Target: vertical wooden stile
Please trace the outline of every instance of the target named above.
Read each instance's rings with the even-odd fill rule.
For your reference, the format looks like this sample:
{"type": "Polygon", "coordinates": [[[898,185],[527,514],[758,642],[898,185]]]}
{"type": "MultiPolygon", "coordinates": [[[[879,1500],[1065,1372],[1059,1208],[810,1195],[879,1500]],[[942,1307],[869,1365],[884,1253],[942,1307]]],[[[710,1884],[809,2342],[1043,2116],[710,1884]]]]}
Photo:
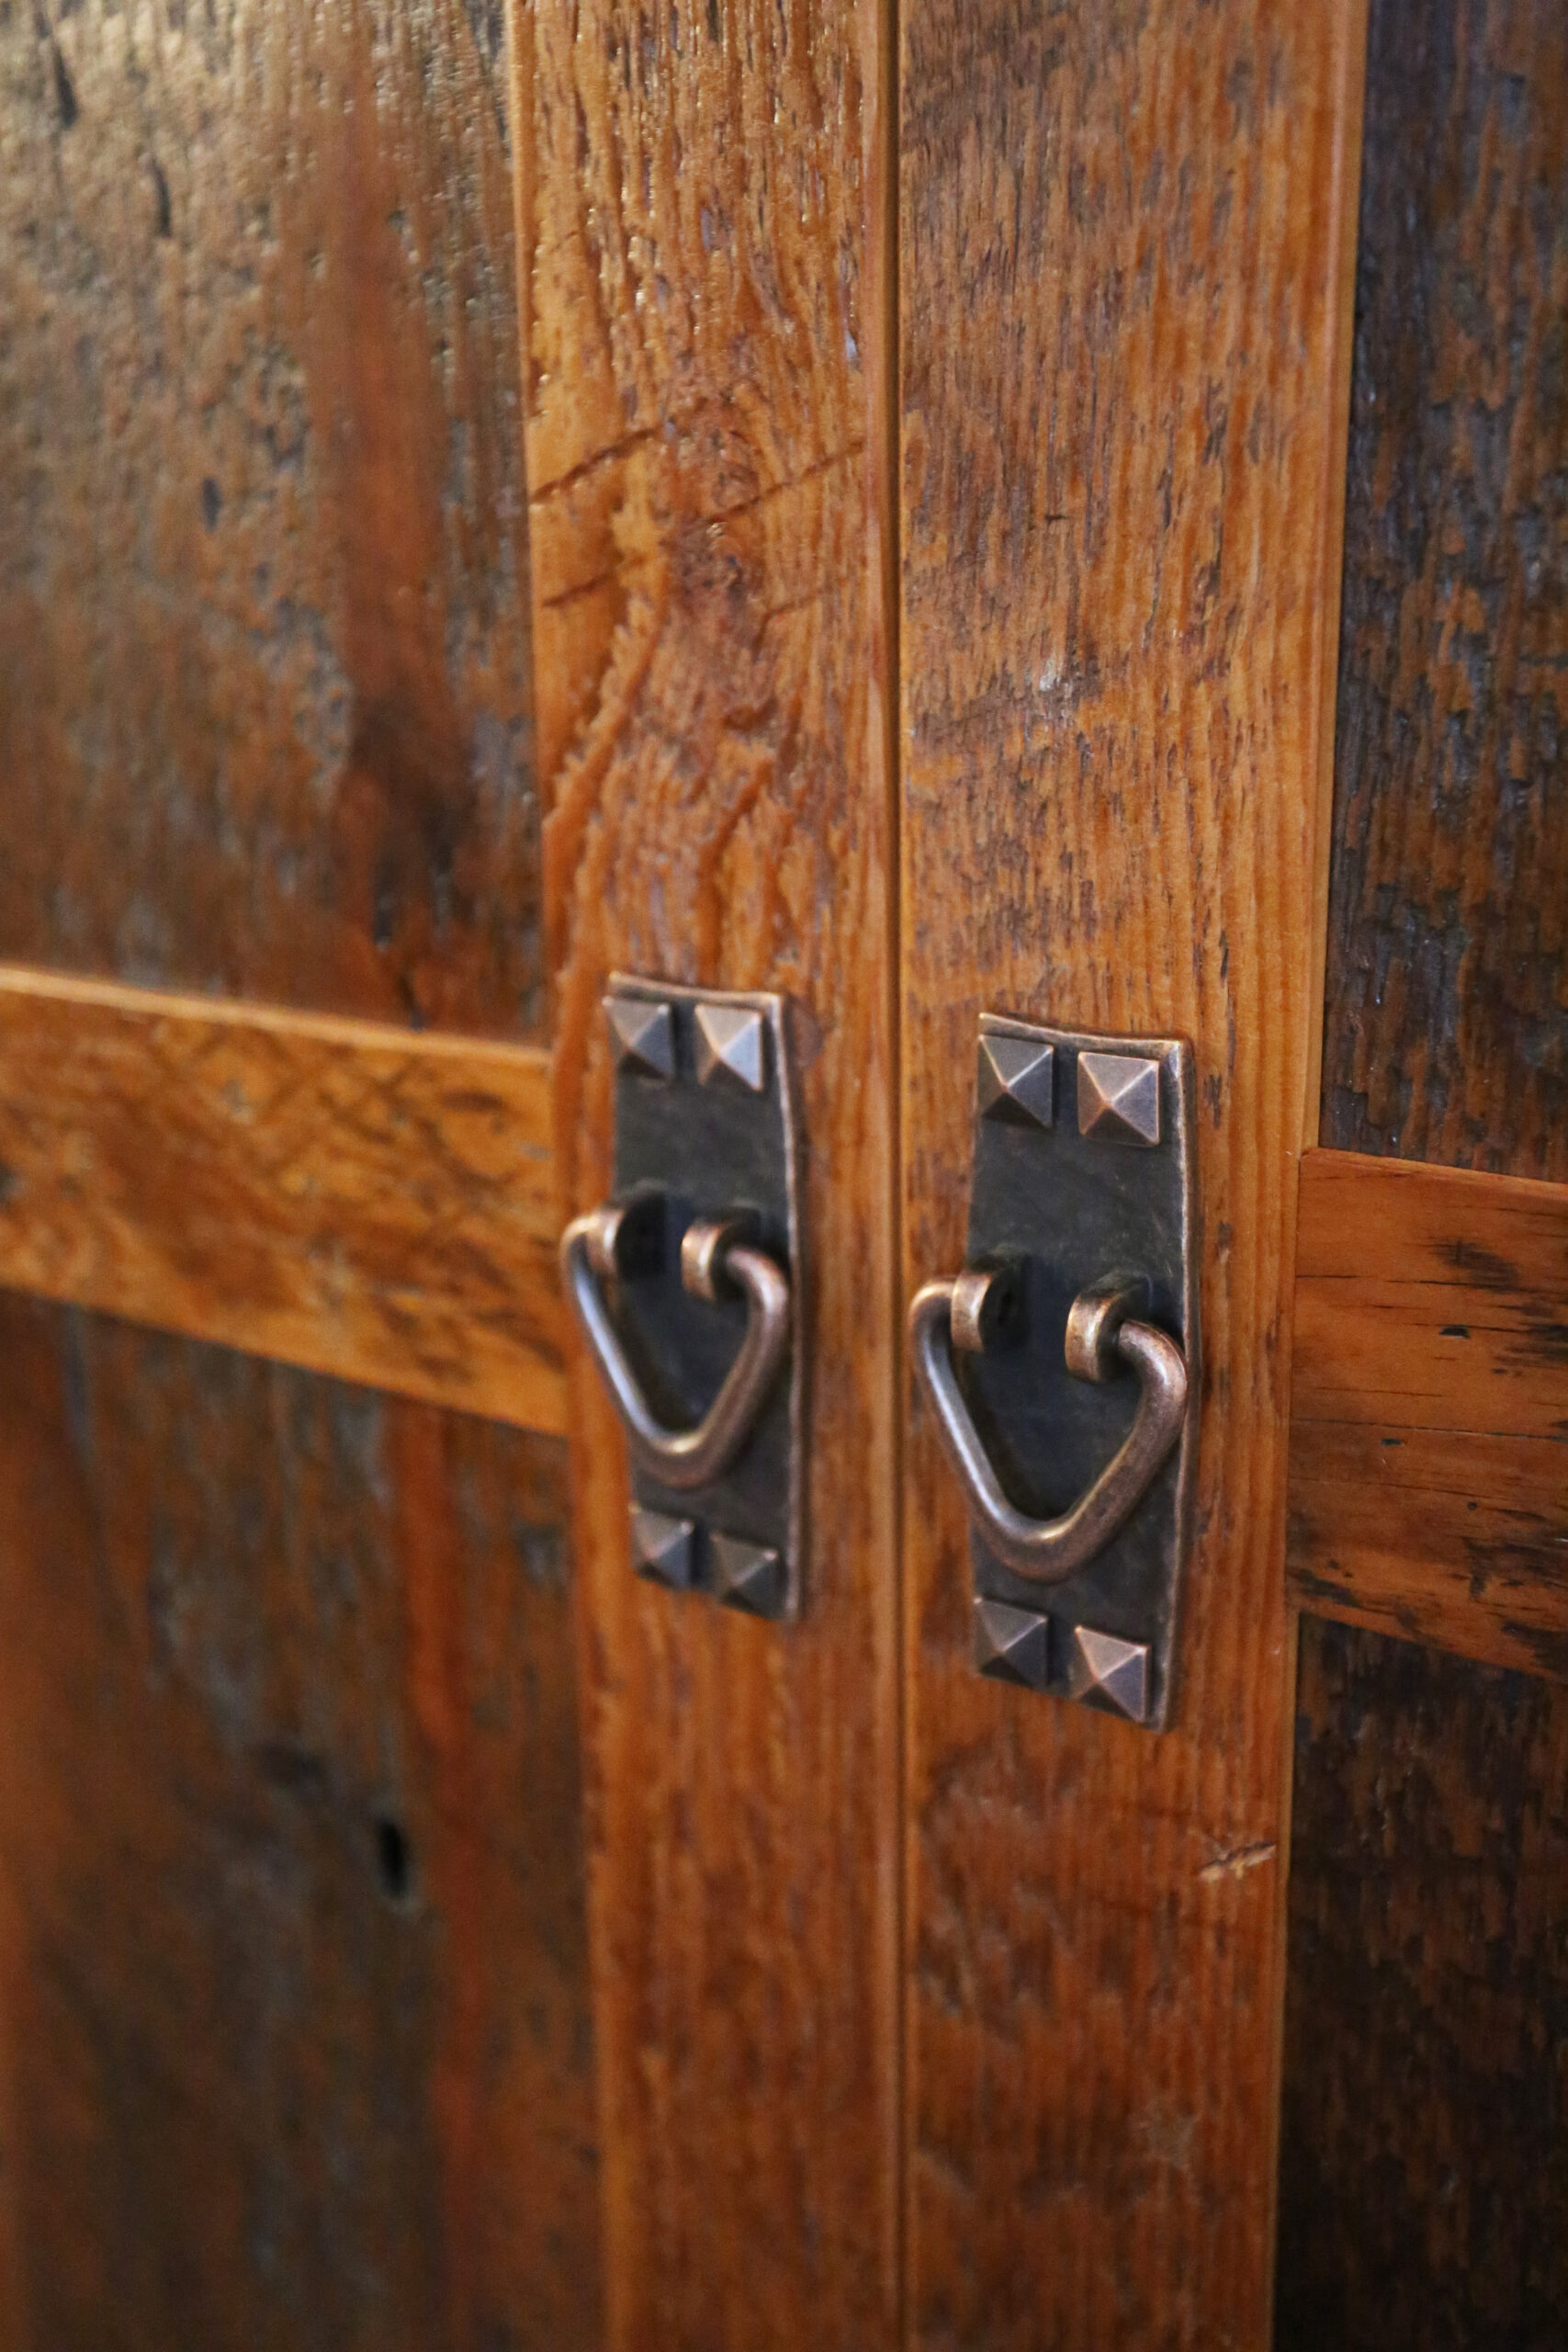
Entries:
{"type": "Polygon", "coordinates": [[[598,1004],[609,969],[788,992],[802,1076],[807,1162],[810,1534],[805,1611],[797,1627],[761,1624],[633,1580],[618,1433],[589,1366],[579,1363],[570,1390],[591,1843],[591,1913],[612,2346],[869,2348],[892,2342],[897,2289],[897,1594],[895,1442],[890,797],[886,781],[885,37],[881,12],[842,1],[682,0],[668,10],[539,0],[513,22],[529,333],[525,397],[540,775],[548,798],[546,855],[563,1208],[591,1205],[610,1189],[610,1069],[598,1004]]]}
{"type": "Polygon", "coordinates": [[[909,0],[901,30],[902,988],[907,1286],[962,1262],[977,1012],[1193,1038],[1201,1089],[1203,1349],[1199,1519],[1172,1729],[1157,1736],[976,1677],[969,1661],[969,1548],[961,1505],[923,1416],[914,1424],[908,1488],[909,2233],[913,2342],[992,2352],[1261,2344],[1267,2341],[1280,1949],[1279,1904],[1287,1645],[1281,1564],[1295,1177],[1318,978],[1314,897],[1323,742],[1324,604],[1337,561],[1346,204],[1354,205],[1358,12],[1282,0],[1163,1],[1138,12],[1071,6],[1039,21],[995,0],[909,0]]]}

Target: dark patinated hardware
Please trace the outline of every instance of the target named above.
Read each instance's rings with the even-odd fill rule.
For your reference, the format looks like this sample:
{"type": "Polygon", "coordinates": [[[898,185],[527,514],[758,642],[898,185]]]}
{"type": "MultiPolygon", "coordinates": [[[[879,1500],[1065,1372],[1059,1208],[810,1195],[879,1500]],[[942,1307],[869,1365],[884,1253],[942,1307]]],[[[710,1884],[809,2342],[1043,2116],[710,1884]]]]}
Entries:
{"type": "Polygon", "coordinates": [[[1084,1702],[1155,1728],[1168,1717],[1179,1584],[1190,1537],[1196,1459],[1198,1335],[1193,1059],[1185,1041],[1097,1037],[983,1015],[979,1038],[975,1165],[966,1266],[954,1280],[927,1283],[910,1306],[915,1365],[973,1521],[976,1661],[985,1674],[1084,1702]]]}
{"type": "Polygon", "coordinates": [[[562,1268],[569,1297],[626,1433],[633,1471],[632,1559],[639,1574],[676,1590],[705,1591],[745,1613],[777,1619],[797,1613],[803,1566],[803,1482],[799,1454],[805,1372],[795,1329],[801,1280],[796,1121],[783,1001],[775,995],[699,989],[615,976],[604,1008],[615,1062],[615,1197],[571,1224],[562,1240],[562,1268]]]}

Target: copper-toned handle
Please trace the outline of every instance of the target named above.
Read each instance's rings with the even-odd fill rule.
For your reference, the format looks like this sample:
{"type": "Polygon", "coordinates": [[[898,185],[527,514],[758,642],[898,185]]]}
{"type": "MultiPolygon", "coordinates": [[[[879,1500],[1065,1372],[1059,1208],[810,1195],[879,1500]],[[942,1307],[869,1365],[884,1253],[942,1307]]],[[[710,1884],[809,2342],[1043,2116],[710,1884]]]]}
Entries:
{"type": "Polygon", "coordinates": [[[686,1229],[681,1251],[682,1286],[693,1295],[715,1300],[729,1287],[739,1292],[749,1307],[745,1335],[734,1363],[706,1415],[690,1430],[667,1429],[650,1410],[604,1300],[603,1284],[623,1272],[628,1221],[636,1211],[606,1204],[572,1221],[561,1239],[561,1264],[568,1295],[625,1430],[632,1453],[659,1483],[680,1491],[702,1487],[722,1476],[744,1447],[786,1351],[790,1329],[790,1290],[787,1277],[769,1256],[748,1242],[748,1219],[699,1220],[686,1229]]]}
{"type": "Polygon", "coordinates": [[[1187,1407],[1189,1376],[1181,1350],[1165,1332],[1129,1315],[1142,1300],[1144,1285],[1117,1274],[1079,1293],[1069,1314],[1066,1351],[1068,1371],[1080,1379],[1104,1381],[1125,1366],[1136,1373],[1142,1394],[1129,1435],[1104,1471],[1070,1510],[1054,1521],[1034,1520],[1013,1506],[1001,1487],[958,1385],[951,1355],[955,1340],[976,1351],[984,1350],[994,1319],[1004,1308],[998,1295],[1005,1278],[981,1270],[968,1270],[955,1281],[930,1282],[917,1295],[910,1308],[909,1331],[916,1369],[948,1453],[987,1544],[1014,1574],[1044,1584],[1059,1583],[1092,1560],[1133,1513],[1181,1435],[1187,1407]]]}

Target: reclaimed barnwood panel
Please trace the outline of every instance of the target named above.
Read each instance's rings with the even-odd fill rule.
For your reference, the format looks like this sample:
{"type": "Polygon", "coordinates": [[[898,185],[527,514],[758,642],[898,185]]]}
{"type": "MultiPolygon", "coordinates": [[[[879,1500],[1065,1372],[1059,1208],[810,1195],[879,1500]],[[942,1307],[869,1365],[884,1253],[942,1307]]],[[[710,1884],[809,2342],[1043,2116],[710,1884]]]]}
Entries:
{"type": "Polygon", "coordinates": [[[493,0],[342,0],[323,8],[267,0],[150,7],[85,1],[0,12],[0,956],[149,983],[507,1035],[544,1020],[538,826],[530,739],[529,624],[512,186],[502,111],[502,9],[493,0]]]}
{"type": "Polygon", "coordinates": [[[1327,1146],[1568,1181],[1568,384],[1562,322],[1568,309],[1568,17],[1557,0],[1374,0],[1371,20],[1347,509],[1321,1140],[1327,1146]]]}
{"type": "Polygon", "coordinates": [[[911,1880],[908,1894],[911,2335],[919,2346],[1004,2352],[1262,2344],[1269,2324],[1287,1640],[1282,1565],[1296,1156],[1318,998],[1312,890],[1342,460],[1346,220],[1354,202],[1359,12],[1268,0],[1021,10],[1000,0],[913,0],[901,16],[905,1279],[908,1284],[962,1261],[978,1011],[1194,1038],[1201,1095],[1203,1377],[1197,1542],[1172,1730],[1160,1737],[976,1677],[970,1661],[969,1548],[960,1496],[917,1414],[905,1508],[911,1880]]]}
{"type": "Polygon", "coordinates": [[[543,0],[519,15],[517,107],[530,329],[526,431],[547,884],[557,996],[557,1144],[565,1201],[581,1208],[609,1190],[610,1070],[598,1000],[609,967],[788,992],[801,1065],[812,1270],[800,1329],[810,1364],[807,1590],[798,1626],[769,1626],[640,1584],[630,1576],[620,1438],[591,1367],[580,1363],[570,1388],[592,1849],[590,1878],[612,2345],[722,2352],[889,2346],[897,2307],[897,1851],[898,1848],[891,815],[886,723],[886,9],[840,0],[685,0],[652,10],[604,0],[543,0]]]}
{"type": "Polygon", "coordinates": [[[566,1427],[548,1057],[539,1051],[0,969],[0,1283],[549,1432],[566,1427]]]}
{"type": "Polygon", "coordinates": [[[1568,1712],[1560,1685],[1309,1617],[1302,1620],[1294,1783],[1277,2352],[1475,2351],[1553,2352],[1568,2338],[1568,2132],[1562,2053],[1568,2046],[1568,1712]]]}
{"type": "MultiPolygon", "coordinates": [[[[4,2084],[0,2084],[0,2337],[22,2352],[203,2346],[601,2347],[598,2209],[574,1644],[559,1442],[14,1299],[1,1305],[0,1539],[4,2084]]],[[[215,7],[78,4],[0,12],[0,956],[123,982],[510,1039],[543,1026],[545,1003],[514,237],[502,9],[493,0],[228,0],[215,7]]],[[[327,1364],[374,1384],[409,1374],[483,1409],[561,1425],[540,1066],[486,1069],[475,1092],[394,1036],[367,1091],[330,1028],[289,1034],[202,1001],[206,1071],[167,1061],[142,1107],[89,1102],[75,1057],[107,1015],[73,1006],[45,1084],[6,1098],[10,1129],[34,1137],[37,1177],[73,1230],[108,1192],[141,1222],[100,1260],[200,1311],[227,1297],[243,1347],[333,1331],[327,1364]],[[46,1104],[68,1101],[100,1153],[90,1198],[49,1155],[46,1104]],[[265,1164],[246,1109],[265,1099],[288,1141],[265,1164]],[[489,1340],[462,1325],[482,1292],[489,1340]]]]}
{"type": "MultiPolygon", "coordinates": [[[[1361,1270],[1376,1306],[1337,1347],[1339,1396],[1295,1394],[1290,1542],[1294,1591],[1305,1608],[1418,1637],[1404,1644],[1303,1622],[1280,2210],[1280,2344],[1558,2345],[1564,2332],[1561,2239],[1560,1948],[1561,1773],[1568,1721],[1568,1480],[1563,1474],[1562,1198],[1503,1178],[1568,1179],[1568,816],[1563,684],[1568,650],[1568,416],[1562,339],[1568,272],[1568,18],[1547,0],[1373,0],[1370,24],[1351,408],[1320,1141],[1337,1149],[1495,1172],[1495,1192],[1412,1170],[1409,1187],[1356,1193],[1398,1216],[1361,1270]],[[1450,1648],[1542,1676],[1530,1685],[1443,1653],[1450,1648]]],[[[1325,1281],[1297,1327],[1302,1348],[1329,1339],[1337,1287],[1325,1281]]],[[[1315,1183],[1344,1193],[1328,1159],[1303,1170],[1303,1234],[1315,1183]]],[[[1348,1209],[1325,1271],[1361,1241],[1361,1212],[1348,1209]]]]}
{"type": "Polygon", "coordinates": [[[596,2176],[564,1445],[95,1317],[0,1297],[0,2148],[15,2294],[4,2334],[8,2352],[258,2352],[597,2351],[596,2176]]]}
{"type": "Polygon", "coordinates": [[[1288,1567],[1292,1595],[1303,1606],[1491,1661],[1568,1677],[1568,1188],[1322,1150],[1302,1164],[1292,1370],[1288,1567]]]}

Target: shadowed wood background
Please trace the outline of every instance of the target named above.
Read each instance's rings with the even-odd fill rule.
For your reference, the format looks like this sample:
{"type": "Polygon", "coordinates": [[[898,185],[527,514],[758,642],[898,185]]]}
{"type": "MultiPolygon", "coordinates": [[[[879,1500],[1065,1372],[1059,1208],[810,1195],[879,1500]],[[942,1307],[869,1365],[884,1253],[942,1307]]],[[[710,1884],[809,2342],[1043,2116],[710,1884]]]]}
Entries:
{"type": "MultiPolygon", "coordinates": [[[[1373,0],[1370,28],[1345,544],[1321,1141],[1342,1149],[1563,1182],[1568,1164],[1568,20],[1551,0],[1373,0]]],[[[1568,2243],[1562,2231],[1568,1887],[1562,1824],[1568,1687],[1303,1619],[1292,1856],[1278,2309],[1280,2352],[1407,2345],[1459,2352],[1481,2343],[1548,2352],[1568,2333],[1568,2243]]],[[[1466,1226],[1480,1288],[1474,1320],[1533,1322],[1539,1423],[1528,1444],[1520,1429],[1461,1410],[1484,1444],[1450,1435],[1445,1465],[1427,1456],[1444,1499],[1371,1612],[1419,1637],[1561,1674],[1564,1628],[1562,1419],[1562,1241],[1520,1250],[1519,1187],[1476,1198],[1466,1226]],[[1474,1501],[1487,1526],[1468,1562],[1451,1512],[1474,1501]]],[[[1294,1485],[1292,1505],[1329,1521],[1298,1554],[1339,1610],[1346,1579],[1324,1566],[1345,1526],[1323,1487],[1294,1485]]],[[[1396,1493],[1359,1534],[1367,1566],[1419,1496],[1396,1493]]],[[[1536,1228],[1562,1236],[1561,1195],[1537,1195],[1536,1228]]],[[[1437,1330],[1458,1381],[1466,1342],[1437,1330]]]]}
{"type": "MultiPolygon", "coordinates": [[[[600,2278],[575,1663],[562,1443],[15,1299],[4,1304],[0,1580],[0,2004],[9,2033],[1,2152],[12,2233],[6,2343],[28,2352],[164,2352],[164,2346],[596,2346],[600,2278]]],[[[125,9],[87,0],[72,9],[0,9],[0,956],[94,975],[513,1038],[544,1018],[511,160],[499,9],[446,0],[125,9]]]]}

